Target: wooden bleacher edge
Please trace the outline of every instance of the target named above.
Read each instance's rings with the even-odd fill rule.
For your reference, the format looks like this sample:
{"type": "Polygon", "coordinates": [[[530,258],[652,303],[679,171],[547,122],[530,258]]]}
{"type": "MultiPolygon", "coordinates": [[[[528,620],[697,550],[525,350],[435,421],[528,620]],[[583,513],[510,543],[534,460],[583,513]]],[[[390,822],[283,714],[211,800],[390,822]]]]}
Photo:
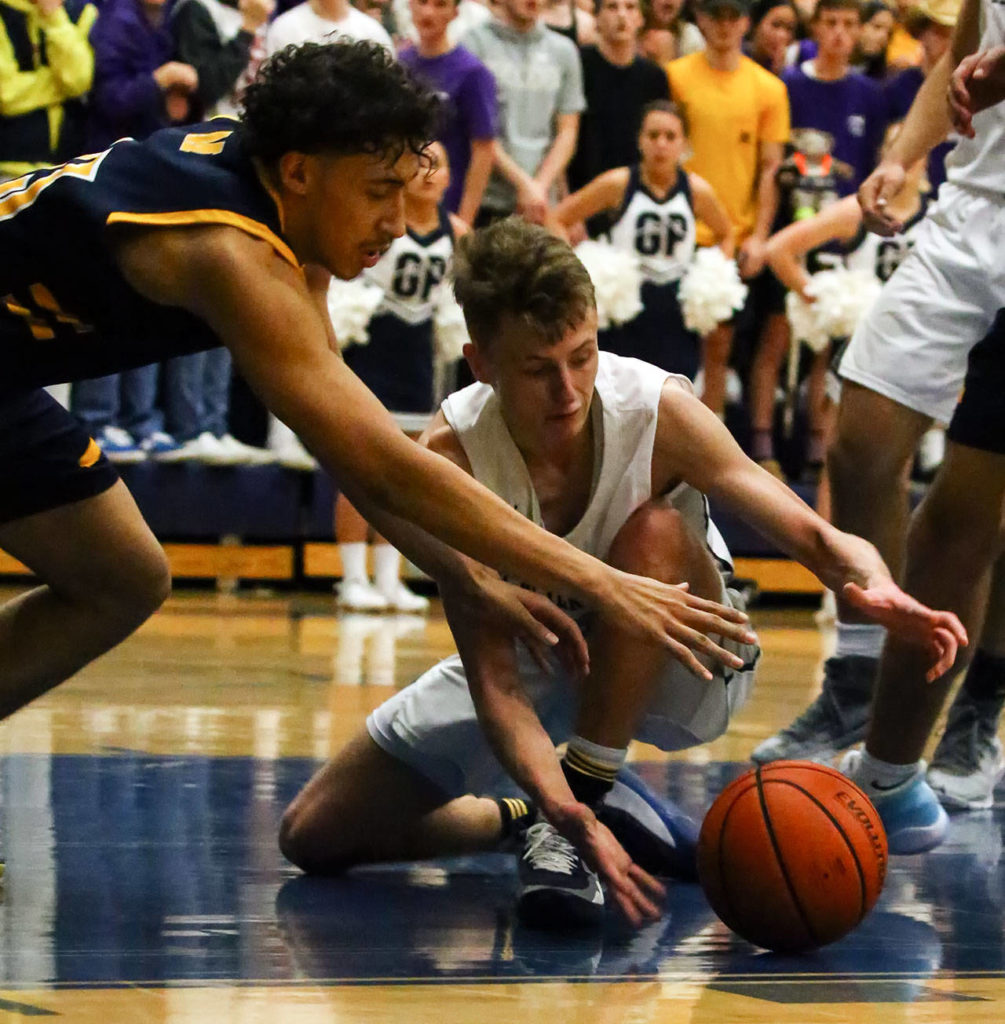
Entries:
{"type": "MultiPolygon", "coordinates": [[[[337,546],[330,542],[306,542],[301,549],[302,559],[298,560],[297,546],[293,544],[169,543],[164,544],[174,579],[231,579],[291,582],[341,576],[342,568],[337,546]]],[[[781,558],[736,558],[735,567],[738,576],[754,580],[763,593],[820,594],[823,588],[813,575],[797,563],[781,558]]],[[[20,562],[0,550],[0,578],[31,575],[20,562]]]]}

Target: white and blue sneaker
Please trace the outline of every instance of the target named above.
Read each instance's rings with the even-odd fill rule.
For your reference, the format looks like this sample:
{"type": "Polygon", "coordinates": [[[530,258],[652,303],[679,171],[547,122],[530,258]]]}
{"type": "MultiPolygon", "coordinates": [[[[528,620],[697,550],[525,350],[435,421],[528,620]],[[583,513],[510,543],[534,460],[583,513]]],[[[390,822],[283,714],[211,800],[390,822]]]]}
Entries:
{"type": "Polygon", "coordinates": [[[596,809],[598,819],[607,826],[636,863],[650,874],[687,881],[697,881],[696,848],[700,825],[669,800],[656,794],[640,777],[628,768],[622,768],[615,780],[614,786],[596,809]]]}
{"type": "Polygon", "coordinates": [[[853,749],[841,761],[840,770],[862,788],[877,810],[887,835],[888,849],[891,854],[907,855],[925,852],[939,845],[948,832],[949,818],[938,797],[925,778],[925,764],[921,761],[911,777],[883,792],[860,774],[861,752],[853,749]]]}
{"type": "Polygon", "coordinates": [[[182,445],[171,435],[163,431],[155,431],[140,442],[140,447],[148,457],[158,462],[171,462],[178,461],[178,454],[182,449],[182,445]]]}
{"type": "Polygon", "coordinates": [[[517,900],[517,914],[524,924],[532,928],[557,930],[599,925],[603,920],[605,900],[598,877],[584,862],[575,847],[548,822],[542,821],[527,828],[523,851],[518,864],[519,889],[517,900]]]}
{"type": "Polygon", "coordinates": [[[95,436],[95,441],[109,460],[117,464],[132,464],[144,461],[148,456],[136,443],[130,433],[123,428],[115,426],[106,426],[95,436]]]}

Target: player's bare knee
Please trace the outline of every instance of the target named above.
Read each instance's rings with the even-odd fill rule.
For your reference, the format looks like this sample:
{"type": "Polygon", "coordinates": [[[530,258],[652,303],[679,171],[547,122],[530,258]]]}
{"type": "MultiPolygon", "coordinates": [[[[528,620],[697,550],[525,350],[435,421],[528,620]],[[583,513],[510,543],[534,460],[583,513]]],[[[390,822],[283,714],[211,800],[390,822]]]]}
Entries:
{"type": "Polygon", "coordinates": [[[142,623],[160,608],[170,594],[172,583],[170,564],[164,551],[159,545],[149,545],[142,553],[130,561],[112,596],[124,613],[133,615],[142,623]]]}
{"type": "Polygon", "coordinates": [[[171,592],[171,571],[166,555],[160,545],[152,543],[129,553],[129,557],[111,559],[91,573],[86,580],[61,581],[52,585],[65,599],[85,604],[98,611],[105,619],[119,621],[124,627],[136,628],[159,609],[171,592]]]}
{"type": "Polygon", "coordinates": [[[647,502],[634,512],[621,528],[612,543],[607,560],[613,566],[624,571],[657,579],[678,578],[687,565],[695,539],[680,511],[652,502],[647,502]]]}
{"type": "Polygon", "coordinates": [[[911,465],[911,455],[898,452],[893,446],[885,447],[877,442],[874,432],[863,429],[841,429],[829,449],[826,458],[829,477],[833,488],[843,493],[853,493],[861,497],[896,487],[907,487],[911,465]]]}

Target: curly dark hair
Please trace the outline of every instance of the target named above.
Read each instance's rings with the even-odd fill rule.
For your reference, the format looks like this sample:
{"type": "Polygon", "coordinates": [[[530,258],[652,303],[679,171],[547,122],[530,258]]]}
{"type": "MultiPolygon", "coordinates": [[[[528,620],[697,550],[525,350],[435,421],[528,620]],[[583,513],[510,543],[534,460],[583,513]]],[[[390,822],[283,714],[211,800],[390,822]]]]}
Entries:
{"type": "Polygon", "coordinates": [[[395,159],[407,150],[420,154],[436,133],[441,115],[441,101],[380,45],[369,41],[293,44],[271,56],[244,94],[242,120],[246,147],[251,154],[270,164],[287,152],[393,155],[395,159]]]}
{"type": "Polygon", "coordinates": [[[595,306],[594,288],[588,272],[568,243],[554,236],[544,228],[513,216],[460,237],[455,248],[452,273],[456,298],[462,308],[470,336],[482,348],[490,347],[501,318],[506,315],[515,316],[533,334],[549,343],[558,342],[568,330],[578,327],[595,306]]]}

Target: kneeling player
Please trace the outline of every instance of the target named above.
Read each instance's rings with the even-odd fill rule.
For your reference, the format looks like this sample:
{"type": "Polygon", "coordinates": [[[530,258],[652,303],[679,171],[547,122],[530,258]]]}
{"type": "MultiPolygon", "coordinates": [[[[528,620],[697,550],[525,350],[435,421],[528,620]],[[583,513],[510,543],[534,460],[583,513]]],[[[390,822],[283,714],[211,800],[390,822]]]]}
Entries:
{"type": "Polygon", "coordinates": [[[445,593],[445,606],[461,655],[446,659],[373,712],[362,732],[311,780],[285,813],[280,840],[284,854],[307,871],[336,872],[359,864],[490,850],[523,825],[519,910],[529,922],[595,922],[604,912],[601,879],[622,911],[636,923],[659,914],[660,887],[651,874],[693,876],[693,825],[648,791],[622,765],[633,737],[672,751],[707,742],[721,734],[750,689],[759,649],[753,632],[717,642],[707,637],[718,604],[734,604],[729,553],[708,514],[707,493],[732,509],[875,619],[930,650],[931,660],[944,668],[965,636],[953,616],[929,611],[899,591],[872,545],[832,528],[776,479],[747,459],[717,418],[697,400],[688,381],[642,362],[598,352],[596,314],[590,277],[569,247],[542,229],[512,218],[460,240],[455,257],[456,290],[473,341],[465,352],[477,383],[447,398],[424,439],[428,447],[455,462],[524,515],[617,567],[687,588],[699,602],[691,624],[696,655],[681,643],[670,653],[628,635],[603,614],[587,617],[577,602],[553,595],[582,626],[589,643],[590,672],[584,677],[555,662],[547,663],[466,611],[464,601],[445,593]],[[534,803],[528,812],[521,800],[488,798],[515,783],[534,803]],[[569,744],[560,762],[554,745],[569,744]]]}

